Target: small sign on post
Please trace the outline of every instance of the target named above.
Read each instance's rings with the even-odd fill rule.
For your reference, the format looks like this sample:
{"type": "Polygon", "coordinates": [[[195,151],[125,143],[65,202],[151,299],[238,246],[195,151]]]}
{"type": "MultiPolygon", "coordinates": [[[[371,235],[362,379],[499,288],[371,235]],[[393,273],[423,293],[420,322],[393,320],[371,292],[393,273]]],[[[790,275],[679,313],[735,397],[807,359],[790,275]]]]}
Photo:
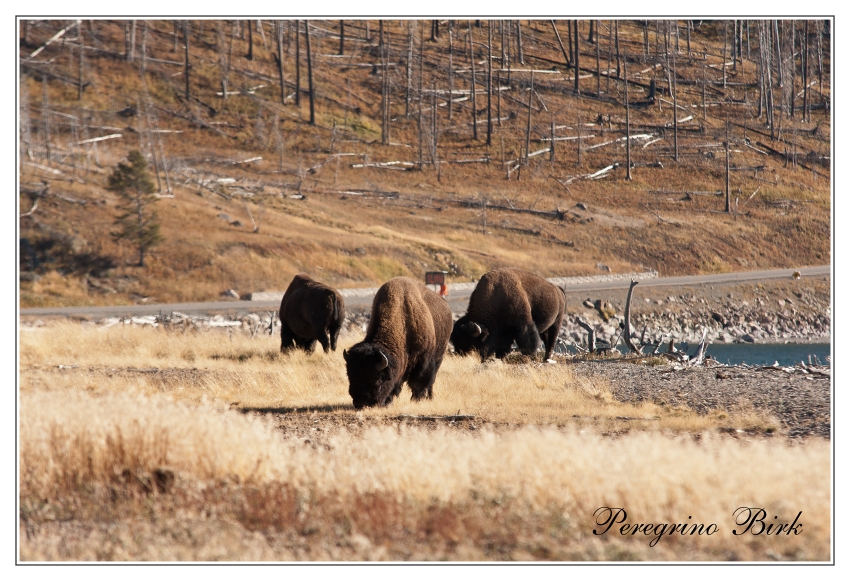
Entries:
{"type": "Polygon", "coordinates": [[[425,286],[432,285],[439,287],[434,290],[441,296],[448,297],[448,291],[445,279],[446,271],[432,271],[425,273],[425,286]]]}

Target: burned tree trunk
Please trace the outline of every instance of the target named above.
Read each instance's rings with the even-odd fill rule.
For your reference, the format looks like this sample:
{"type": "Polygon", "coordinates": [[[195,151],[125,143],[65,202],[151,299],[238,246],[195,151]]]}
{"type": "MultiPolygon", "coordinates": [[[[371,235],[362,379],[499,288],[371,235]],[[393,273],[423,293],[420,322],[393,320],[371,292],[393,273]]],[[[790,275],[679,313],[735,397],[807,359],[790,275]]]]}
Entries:
{"type": "Polygon", "coordinates": [[[471,92],[472,110],[473,140],[478,140],[477,119],[476,92],[475,87],[475,61],[472,40],[472,28],[471,21],[468,21],[468,26],[469,52],[471,71],[471,92]]]}
{"type": "Polygon", "coordinates": [[[296,48],[296,63],[295,100],[295,104],[300,107],[301,100],[300,81],[300,65],[301,61],[300,40],[300,20],[295,20],[296,30],[295,42],[296,48]]]}
{"type": "Polygon", "coordinates": [[[488,56],[487,79],[487,132],[486,145],[490,147],[492,138],[492,20],[488,20],[488,56]]]}
{"type": "Polygon", "coordinates": [[[632,180],[631,169],[631,149],[630,142],[631,144],[630,133],[630,110],[628,90],[628,81],[627,70],[626,55],[624,50],[624,63],[625,91],[626,121],[626,141],[627,161],[626,180],[632,180]]]}
{"type": "Polygon", "coordinates": [[[631,280],[626,302],[624,313],[624,325],[623,338],[630,351],[631,351],[637,354],[642,354],[641,350],[634,346],[631,340],[630,309],[630,304],[634,287],[638,285],[638,281],[631,280]]]}
{"type": "Polygon", "coordinates": [[[339,55],[344,55],[345,28],[344,20],[340,20],[340,26],[339,51],[339,55]]]}
{"type": "Polygon", "coordinates": [[[725,153],[726,153],[725,180],[725,212],[731,213],[730,170],[730,153],[729,130],[729,121],[727,117],[726,130],[725,153]]]}
{"type": "MultiPolygon", "coordinates": [[[[277,42],[278,56],[277,60],[281,93],[281,104],[285,105],[286,96],[284,70],[283,36],[283,32],[282,21],[278,21],[277,30],[277,42]]],[[[231,36],[231,46],[232,44],[232,34],[231,36]]]]}
{"type": "Polygon", "coordinates": [[[585,321],[581,317],[577,317],[576,320],[577,324],[583,328],[587,332],[588,336],[587,343],[589,353],[594,353],[596,350],[595,332],[593,328],[585,321]]]}
{"type": "Polygon", "coordinates": [[[558,31],[554,20],[550,20],[557,39],[559,45],[563,55],[564,55],[566,66],[569,67],[571,66],[571,60],[565,49],[558,31]]]}
{"type": "Polygon", "coordinates": [[[305,20],[305,35],[307,55],[308,73],[308,84],[310,113],[310,124],[315,126],[315,94],[313,78],[312,63],[311,47],[309,27],[309,20],[305,20]]]}
{"type": "Polygon", "coordinates": [[[575,40],[574,51],[575,56],[574,61],[575,65],[574,69],[575,73],[574,78],[574,90],[576,94],[579,94],[579,66],[580,40],[578,28],[578,20],[576,19],[573,24],[574,28],[574,36],[575,40]]]}
{"type": "Polygon", "coordinates": [[[522,41],[520,20],[516,20],[516,26],[518,57],[518,62],[525,65],[523,56],[522,41]]]}
{"type": "Polygon", "coordinates": [[[248,20],[247,22],[248,36],[248,52],[246,55],[246,60],[253,60],[253,30],[252,21],[248,20]]]}
{"type": "Polygon", "coordinates": [[[189,52],[189,21],[184,19],[183,26],[185,49],[185,65],[184,69],[185,83],[185,98],[188,103],[190,97],[190,75],[189,52]]]}

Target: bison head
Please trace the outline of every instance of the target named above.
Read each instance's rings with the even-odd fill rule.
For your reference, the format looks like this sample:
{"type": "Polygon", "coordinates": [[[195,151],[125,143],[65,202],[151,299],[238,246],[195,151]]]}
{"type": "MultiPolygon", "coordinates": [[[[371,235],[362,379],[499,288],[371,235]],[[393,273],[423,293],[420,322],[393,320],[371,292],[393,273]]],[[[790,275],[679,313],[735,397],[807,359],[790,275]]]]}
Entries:
{"type": "Polygon", "coordinates": [[[354,407],[358,409],[375,406],[384,406],[392,399],[394,370],[397,366],[394,356],[376,344],[361,343],[348,350],[343,351],[349,382],[349,393],[352,398],[354,407]]]}
{"type": "Polygon", "coordinates": [[[470,320],[467,314],[455,322],[450,338],[456,353],[463,355],[467,354],[474,350],[480,353],[483,349],[485,339],[488,337],[489,333],[488,329],[477,323],[470,320]]]}

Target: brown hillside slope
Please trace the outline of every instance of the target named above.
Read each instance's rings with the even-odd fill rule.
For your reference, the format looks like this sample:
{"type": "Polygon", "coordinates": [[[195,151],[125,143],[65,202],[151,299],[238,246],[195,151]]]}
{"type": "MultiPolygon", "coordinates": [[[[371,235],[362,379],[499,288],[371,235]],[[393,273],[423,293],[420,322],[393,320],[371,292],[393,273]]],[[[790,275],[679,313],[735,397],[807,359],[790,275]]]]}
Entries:
{"type": "Polygon", "coordinates": [[[186,97],[183,21],[96,21],[20,21],[21,119],[20,248],[21,306],[208,300],[231,288],[241,293],[283,289],[299,270],[337,287],[375,286],[398,274],[421,278],[426,270],[449,270],[453,282],[470,280],[497,266],[522,266],[545,276],[593,274],[603,265],[618,273],[654,269],[665,275],[825,264],[830,260],[831,23],[732,21],[594,21],[591,41],[588,21],[578,21],[579,65],[578,92],[568,21],[556,21],[564,53],[549,21],[442,21],[435,35],[430,21],[345,21],[345,44],[340,48],[339,21],[254,21],[250,60],[248,21],[188,21],[189,93],[186,97]],[[162,197],[155,204],[165,242],[154,248],[145,268],[134,268],[135,249],[113,239],[116,197],[105,189],[110,171],[133,148],[146,154],[162,197]],[[782,66],[776,67],[775,39],[761,51],[758,40],[779,30],[782,66]],[[725,191],[728,118],[731,213],[723,212],[725,191]],[[285,102],[281,103],[277,38],[282,46],[285,102]],[[315,123],[310,123],[309,71],[313,73],[315,123]],[[475,135],[470,87],[475,66],[475,135]],[[760,75],[770,70],[769,91],[760,90],[760,75]],[[492,126],[488,146],[488,77],[492,126]],[[67,27],[67,32],[36,53],[48,40],[67,27]],[[653,101],[647,93],[653,79],[658,91],[653,101]],[[311,32],[309,64],[305,30],[311,32]],[[556,137],[554,155],[545,150],[556,137]]]}

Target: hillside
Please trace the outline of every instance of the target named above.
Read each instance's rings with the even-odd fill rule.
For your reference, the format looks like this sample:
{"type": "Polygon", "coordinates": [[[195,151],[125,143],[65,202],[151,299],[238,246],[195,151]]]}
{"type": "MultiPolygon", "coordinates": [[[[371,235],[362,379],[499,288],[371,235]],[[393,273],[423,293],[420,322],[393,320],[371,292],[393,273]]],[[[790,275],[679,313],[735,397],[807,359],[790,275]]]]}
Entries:
{"type": "Polygon", "coordinates": [[[522,266],[547,277],[656,269],[662,276],[826,264],[830,262],[831,21],[438,21],[187,21],[35,21],[19,21],[20,90],[20,307],[211,300],[229,288],[241,293],[283,289],[299,270],[338,287],[375,286],[398,274],[421,278],[427,270],[447,270],[453,283],[473,280],[495,266],[522,266]],[[154,204],[164,240],[140,268],[133,245],[113,239],[117,197],[105,188],[112,169],[135,148],[145,153],[160,196],[154,204]]]}

